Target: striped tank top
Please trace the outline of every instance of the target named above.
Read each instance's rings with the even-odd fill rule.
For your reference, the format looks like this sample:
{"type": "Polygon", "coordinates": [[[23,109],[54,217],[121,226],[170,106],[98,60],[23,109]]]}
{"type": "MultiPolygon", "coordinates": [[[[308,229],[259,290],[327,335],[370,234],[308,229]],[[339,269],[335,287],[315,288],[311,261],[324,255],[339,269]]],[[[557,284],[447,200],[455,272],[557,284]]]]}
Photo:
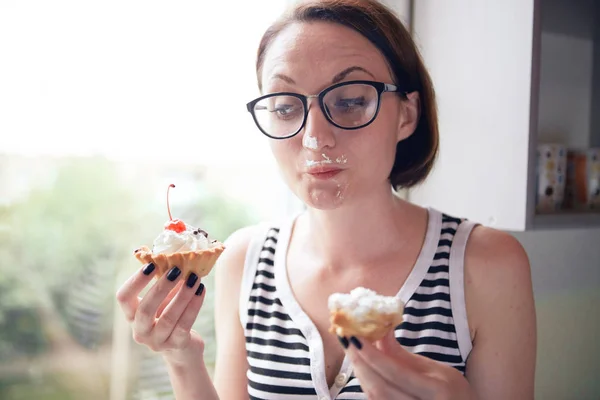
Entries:
{"type": "MultiPolygon", "coordinates": [[[[322,340],[318,330],[294,298],[288,279],[285,260],[294,218],[278,226],[267,226],[250,244],[247,252],[240,298],[240,318],[245,333],[247,357],[249,368],[247,373],[249,398],[271,400],[312,399],[316,400],[335,399],[339,400],[366,399],[361,389],[359,380],[354,376],[351,363],[345,358],[333,385],[329,388],[326,379],[322,340]]],[[[397,295],[405,304],[403,322],[394,330],[397,341],[407,350],[450,365],[464,374],[466,361],[472,347],[466,312],[463,275],[464,254],[467,241],[474,223],[451,217],[429,208],[428,226],[423,246],[414,267],[397,295]]]]}

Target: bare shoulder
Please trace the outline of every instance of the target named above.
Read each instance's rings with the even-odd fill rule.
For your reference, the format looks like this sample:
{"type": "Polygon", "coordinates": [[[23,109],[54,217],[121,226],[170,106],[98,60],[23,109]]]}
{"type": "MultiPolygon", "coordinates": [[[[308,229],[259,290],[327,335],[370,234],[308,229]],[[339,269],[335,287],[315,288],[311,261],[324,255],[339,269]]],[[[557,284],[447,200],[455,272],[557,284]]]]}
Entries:
{"type": "Polygon", "coordinates": [[[484,226],[476,226],[470,235],[465,252],[464,277],[466,307],[472,339],[500,321],[503,317],[510,318],[516,316],[512,312],[514,307],[522,307],[517,302],[532,302],[528,307],[533,307],[531,275],[528,257],[524,249],[517,239],[508,233],[484,226]]]}
{"type": "Polygon", "coordinates": [[[465,259],[465,296],[468,322],[471,333],[473,347],[467,363],[467,377],[478,398],[495,399],[532,399],[533,395],[536,349],[536,320],[530,268],[528,257],[522,245],[510,234],[487,227],[477,226],[472,232],[467,244],[465,259]]]}
{"type": "Polygon", "coordinates": [[[476,261],[483,262],[487,265],[505,266],[503,268],[524,268],[528,269],[529,264],[527,255],[523,247],[515,237],[506,232],[483,226],[478,225],[473,230],[469,239],[467,249],[467,256],[476,261]],[[510,260],[510,263],[505,262],[510,260]]]}
{"type": "Polygon", "coordinates": [[[487,297],[499,291],[506,293],[507,290],[513,290],[526,289],[531,286],[530,266],[528,257],[523,247],[516,238],[508,233],[484,226],[477,226],[473,230],[467,244],[465,256],[465,264],[466,284],[473,283],[487,297]]]}
{"type": "Polygon", "coordinates": [[[258,233],[259,229],[259,225],[255,225],[242,228],[231,234],[224,243],[225,249],[218,260],[215,269],[215,317],[218,326],[225,312],[231,311],[237,314],[240,291],[243,276],[246,257],[250,242],[258,233]]]}
{"type": "Polygon", "coordinates": [[[226,248],[219,259],[215,271],[215,304],[214,309],[216,344],[216,358],[214,378],[214,384],[221,398],[247,398],[246,373],[248,366],[245,354],[245,347],[244,334],[239,315],[239,302],[246,255],[250,243],[258,232],[258,225],[239,229],[228,237],[224,244],[226,248]]]}
{"type": "Polygon", "coordinates": [[[464,283],[468,323],[470,328],[473,347],[467,363],[467,377],[478,398],[495,399],[532,399],[533,395],[537,335],[536,330],[536,320],[530,267],[528,257],[522,245],[510,234],[490,228],[478,226],[473,230],[467,244],[464,268],[465,272],[464,283]]]}

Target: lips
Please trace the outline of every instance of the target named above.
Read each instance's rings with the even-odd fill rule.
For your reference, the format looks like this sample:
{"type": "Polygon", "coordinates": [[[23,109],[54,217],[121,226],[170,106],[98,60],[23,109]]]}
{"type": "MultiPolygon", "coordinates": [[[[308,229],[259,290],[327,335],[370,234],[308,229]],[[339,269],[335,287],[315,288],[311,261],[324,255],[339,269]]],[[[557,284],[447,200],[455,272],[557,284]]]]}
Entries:
{"type": "Polygon", "coordinates": [[[342,169],[334,166],[320,165],[322,166],[313,166],[307,169],[306,173],[313,177],[320,179],[328,179],[342,172],[342,169]]]}

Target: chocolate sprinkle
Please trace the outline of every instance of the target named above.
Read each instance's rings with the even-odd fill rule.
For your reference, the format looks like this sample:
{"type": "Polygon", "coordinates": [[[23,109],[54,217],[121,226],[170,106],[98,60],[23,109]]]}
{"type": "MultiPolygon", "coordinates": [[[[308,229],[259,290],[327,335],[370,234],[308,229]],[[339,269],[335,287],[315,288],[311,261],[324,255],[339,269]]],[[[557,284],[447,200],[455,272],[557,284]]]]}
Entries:
{"type": "Polygon", "coordinates": [[[207,239],[208,237],[208,233],[205,231],[201,229],[199,229],[199,232],[203,234],[207,239]]]}

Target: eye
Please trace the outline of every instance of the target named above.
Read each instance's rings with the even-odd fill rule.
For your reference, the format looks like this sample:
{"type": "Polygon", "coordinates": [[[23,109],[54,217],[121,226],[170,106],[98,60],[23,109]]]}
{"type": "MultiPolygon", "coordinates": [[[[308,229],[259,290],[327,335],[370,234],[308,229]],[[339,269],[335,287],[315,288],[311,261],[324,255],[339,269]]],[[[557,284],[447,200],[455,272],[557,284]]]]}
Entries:
{"type": "Polygon", "coordinates": [[[294,106],[290,104],[281,104],[276,106],[272,112],[276,113],[281,116],[284,116],[290,114],[294,111],[294,106]]]}
{"type": "Polygon", "coordinates": [[[271,112],[275,114],[279,119],[284,120],[288,120],[293,119],[298,116],[302,112],[302,108],[297,105],[293,104],[277,104],[271,112]]]}
{"type": "Polygon", "coordinates": [[[343,107],[347,108],[354,107],[359,107],[364,106],[366,101],[365,100],[364,96],[360,96],[362,97],[348,98],[342,98],[338,99],[336,103],[336,107],[343,107]]]}
{"type": "Polygon", "coordinates": [[[338,98],[334,105],[337,112],[349,114],[350,113],[358,112],[362,112],[367,105],[367,102],[364,96],[348,98],[338,98]]]}

